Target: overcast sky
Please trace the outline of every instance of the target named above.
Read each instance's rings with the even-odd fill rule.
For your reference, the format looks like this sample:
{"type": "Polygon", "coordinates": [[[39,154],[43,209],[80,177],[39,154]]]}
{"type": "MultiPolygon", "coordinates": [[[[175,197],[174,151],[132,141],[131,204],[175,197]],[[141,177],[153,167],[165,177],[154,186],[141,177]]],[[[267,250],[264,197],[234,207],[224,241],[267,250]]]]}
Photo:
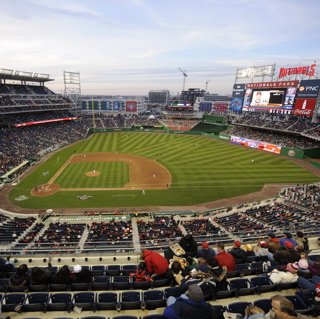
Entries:
{"type": "Polygon", "coordinates": [[[82,94],[147,94],[148,90],[167,89],[175,93],[182,90],[183,80],[179,67],[187,71],[186,87],[205,89],[205,82],[209,80],[208,91],[224,94],[231,94],[237,67],[246,67],[277,63],[277,67],[308,65],[319,58],[320,46],[320,0],[121,0],[0,0],[0,68],[28,71],[39,73],[49,73],[55,81],[47,85],[59,94],[64,88],[62,75],[64,70],[69,71],[80,72],[82,94]]]}

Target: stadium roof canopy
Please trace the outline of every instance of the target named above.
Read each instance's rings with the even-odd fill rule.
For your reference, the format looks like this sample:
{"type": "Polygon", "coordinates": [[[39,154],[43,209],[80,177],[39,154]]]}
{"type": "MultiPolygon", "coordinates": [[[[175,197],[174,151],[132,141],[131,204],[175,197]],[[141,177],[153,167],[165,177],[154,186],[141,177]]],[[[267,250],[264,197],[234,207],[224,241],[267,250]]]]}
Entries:
{"type": "Polygon", "coordinates": [[[50,81],[51,81],[55,80],[50,78],[49,74],[34,73],[30,72],[20,71],[16,70],[16,71],[8,69],[4,69],[0,68],[0,80],[12,80],[26,82],[37,82],[42,83],[50,81]]]}

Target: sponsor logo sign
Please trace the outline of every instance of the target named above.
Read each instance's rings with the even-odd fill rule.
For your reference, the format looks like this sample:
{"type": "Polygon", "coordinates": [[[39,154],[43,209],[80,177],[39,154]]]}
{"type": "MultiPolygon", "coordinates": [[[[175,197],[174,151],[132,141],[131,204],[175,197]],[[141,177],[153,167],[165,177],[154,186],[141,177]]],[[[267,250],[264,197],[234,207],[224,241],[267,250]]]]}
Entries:
{"type": "Polygon", "coordinates": [[[267,65],[265,66],[261,66],[249,68],[238,69],[237,72],[236,77],[239,78],[249,78],[258,77],[269,76],[273,76],[274,72],[275,65],[267,65]]]}
{"type": "Polygon", "coordinates": [[[232,97],[242,97],[244,96],[245,88],[245,84],[234,84],[233,88],[233,92],[232,97]]]}
{"type": "Polygon", "coordinates": [[[317,98],[296,98],[295,101],[293,114],[295,115],[306,116],[312,116],[316,103],[317,98]]]}
{"type": "Polygon", "coordinates": [[[264,82],[252,83],[248,83],[246,86],[246,88],[271,88],[290,87],[294,87],[298,86],[299,82],[299,81],[294,80],[296,81],[287,81],[269,82],[264,82]]]}
{"type": "Polygon", "coordinates": [[[317,98],[319,93],[320,85],[320,80],[304,80],[302,81],[301,81],[297,91],[297,93],[296,97],[299,98],[305,98],[303,97],[310,98],[317,98]]]}
{"type": "Polygon", "coordinates": [[[310,77],[315,75],[316,65],[315,63],[308,66],[302,66],[290,68],[280,68],[279,73],[279,79],[287,76],[296,75],[303,75],[310,76],[310,77]]]}

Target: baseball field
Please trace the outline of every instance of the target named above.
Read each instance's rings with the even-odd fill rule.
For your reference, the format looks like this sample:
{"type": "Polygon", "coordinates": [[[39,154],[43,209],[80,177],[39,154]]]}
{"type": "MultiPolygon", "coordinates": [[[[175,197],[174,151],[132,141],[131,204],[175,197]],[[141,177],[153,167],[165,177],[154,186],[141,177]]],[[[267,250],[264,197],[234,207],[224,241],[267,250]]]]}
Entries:
{"type": "Polygon", "coordinates": [[[34,169],[11,190],[9,196],[11,203],[19,207],[39,209],[54,208],[143,207],[154,206],[191,205],[233,197],[259,191],[266,184],[282,184],[315,182],[320,180],[317,176],[288,159],[282,157],[203,136],[142,132],[116,132],[95,134],[86,139],[53,154],[34,169]]]}

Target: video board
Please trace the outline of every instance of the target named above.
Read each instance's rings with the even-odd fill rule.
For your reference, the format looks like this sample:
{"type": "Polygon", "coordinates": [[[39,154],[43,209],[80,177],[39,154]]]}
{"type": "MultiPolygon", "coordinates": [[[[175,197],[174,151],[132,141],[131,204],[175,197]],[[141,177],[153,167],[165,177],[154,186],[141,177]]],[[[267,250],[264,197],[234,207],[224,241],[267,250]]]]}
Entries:
{"type": "Polygon", "coordinates": [[[246,138],[235,136],[231,136],[230,138],[230,142],[234,144],[239,144],[243,146],[261,150],[272,153],[276,154],[280,154],[281,150],[281,146],[280,146],[266,142],[257,140],[254,140],[246,138]]]}
{"type": "Polygon", "coordinates": [[[254,83],[250,83],[246,85],[246,89],[244,94],[243,111],[263,111],[284,110],[292,110],[294,105],[294,100],[297,90],[298,81],[285,81],[283,82],[270,82],[254,83]]]}

